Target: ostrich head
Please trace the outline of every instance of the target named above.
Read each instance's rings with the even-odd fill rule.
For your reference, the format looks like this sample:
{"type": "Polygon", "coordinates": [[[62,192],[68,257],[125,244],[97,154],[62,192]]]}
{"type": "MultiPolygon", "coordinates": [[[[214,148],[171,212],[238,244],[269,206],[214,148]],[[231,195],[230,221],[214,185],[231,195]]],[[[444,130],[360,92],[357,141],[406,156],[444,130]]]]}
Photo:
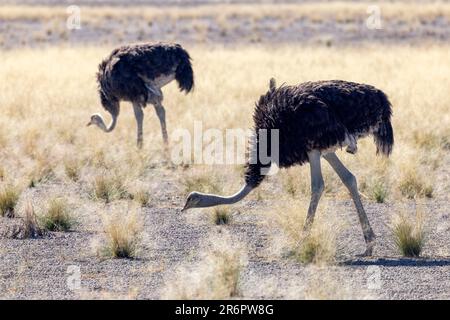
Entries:
{"type": "Polygon", "coordinates": [[[198,192],[191,192],[188,196],[186,200],[186,202],[182,210],[180,211],[184,211],[191,208],[196,208],[208,206],[204,202],[204,195],[198,192]]]}
{"type": "Polygon", "coordinates": [[[96,113],[96,114],[91,115],[90,121],[88,122],[87,126],[94,125],[95,125],[105,132],[109,132],[113,130],[116,124],[116,121],[117,117],[115,116],[112,117],[112,121],[110,125],[107,127],[102,116],[101,115],[96,113]]]}
{"type": "Polygon", "coordinates": [[[93,124],[99,127],[104,130],[105,128],[106,130],[106,126],[103,119],[101,115],[96,113],[97,114],[92,114],[89,123],[88,122],[87,126],[93,125],[93,124]]]}

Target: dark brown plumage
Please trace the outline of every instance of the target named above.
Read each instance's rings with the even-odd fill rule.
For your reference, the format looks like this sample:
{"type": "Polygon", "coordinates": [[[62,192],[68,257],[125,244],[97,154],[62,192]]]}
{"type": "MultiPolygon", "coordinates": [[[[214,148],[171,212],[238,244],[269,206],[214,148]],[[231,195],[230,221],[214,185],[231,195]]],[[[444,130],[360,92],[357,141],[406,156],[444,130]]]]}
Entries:
{"type": "MultiPolygon", "coordinates": [[[[256,132],[256,149],[259,141],[258,129],[279,129],[279,167],[287,167],[308,162],[308,152],[312,150],[325,150],[343,144],[347,135],[352,135],[357,139],[372,133],[377,147],[377,153],[381,153],[387,156],[391,153],[394,141],[392,127],[390,121],[392,112],[390,103],[387,97],[381,90],[369,85],[336,80],[308,82],[293,86],[283,86],[276,88],[272,84],[268,92],[260,97],[254,112],[254,128],[256,132]]],[[[265,178],[260,173],[262,163],[247,164],[246,181],[249,185],[256,186],[265,178]]],[[[270,155],[270,139],[268,139],[269,145],[268,149],[270,155]]]]}
{"type": "Polygon", "coordinates": [[[93,115],[90,124],[96,124],[106,132],[110,132],[114,129],[120,109],[119,101],[129,101],[133,103],[138,124],[138,145],[142,144],[142,124],[143,114],[140,108],[144,108],[147,103],[153,104],[161,123],[164,140],[167,144],[167,134],[165,126],[165,111],[162,105],[163,96],[161,88],[175,79],[178,83],[180,90],[189,93],[194,87],[194,78],[189,53],[178,44],[164,43],[151,44],[146,43],[142,44],[128,45],[116,49],[105,59],[100,63],[97,75],[97,79],[99,86],[99,93],[102,105],[111,115],[113,120],[107,128],[100,115],[93,115]]]}
{"type": "Polygon", "coordinates": [[[144,77],[151,80],[164,75],[169,75],[173,73],[181,91],[190,92],[194,85],[193,71],[191,66],[189,54],[178,44],[171,44],[159,43],[155,44],[145,43],[146,44],[127,45],[113,50],[109,56],[100,63],[97,78],[102,105],[105,109],[111,113],[119,114],[115,107],[116,102],[121,100],[128,101],[133,101],[137,100],[147,102],[149,97],[149,93],[144,81],[144,77]]]}

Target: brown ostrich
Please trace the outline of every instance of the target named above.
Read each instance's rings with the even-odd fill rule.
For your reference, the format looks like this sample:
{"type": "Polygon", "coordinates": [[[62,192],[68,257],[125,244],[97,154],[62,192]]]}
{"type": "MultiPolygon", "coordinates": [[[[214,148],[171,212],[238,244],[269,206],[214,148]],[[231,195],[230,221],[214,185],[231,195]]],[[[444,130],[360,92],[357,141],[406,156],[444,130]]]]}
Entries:
{"type": "Polygon", "coordinates": [[[161,88],[175,79],[178,83],[180,91],[190,92],[194,85],[194,78],[189,53],[178,44],[168,44],[164,43],[152,44],[147,43],[143,44],[128,45],[115,49],[99,66],[99,70],[97,74],[97,79],[99,86],[99,92],[102,106],[111,114],[112,120],[107,127],[101,115],[93,114],[88,125],[94,124],[105,132],[110,132],[115,128],[120,109],[120,101],[128,101],[132,103],[137,124],[137,145],[141,149],[143,141],[143,121],[144,117],[143,110],[148,102],[153,104],[161,125],[162,136],[166,148],[168,144],[168,137],[165,118],[165,110],[162,104],[163,96],[161,88]]]}
{"type": "MultiPolygon", "coordinates": [[[[324,189],[324,183],[321,171],[321,158],[325,159],[336,172],[349,191],[357,211],[367,248],[363,255],[371,255],[375,240],[375,235],[371,227],[359,195],[355,176],[344,166],[335,153],[336,149],[346,146],[346,151],[353,154],[357,151],[357,139],[372,134],[377,148],[377,152],[389,157],[394,143],[393,130],[391,124],[391,105],[386,95],[380,90],[372,86],[338,80],[308,82],[293,86],[282,86],[276,89],[274,80],[271,80],[269,91],[260,97],[253,116],[256,139],[252,140],[252,150],[267,148],[267,154],[271,154],[270,138],[266,148],[259,130],[279,129],[278,154],[277,166],[288,167],[309,162],[311,171],[311,198],[304,229],[309,229],[313,221],[317,206],[324,189]]],[[[235,203],[241,200],[260,184],[264,180],[266,170],[271,164],[263,164],[258,154],[256,161],[246,164],[245,184],[239,192],[227,197],[197,192],[189,194],[183,209],[207,207],[235,203]]]]}

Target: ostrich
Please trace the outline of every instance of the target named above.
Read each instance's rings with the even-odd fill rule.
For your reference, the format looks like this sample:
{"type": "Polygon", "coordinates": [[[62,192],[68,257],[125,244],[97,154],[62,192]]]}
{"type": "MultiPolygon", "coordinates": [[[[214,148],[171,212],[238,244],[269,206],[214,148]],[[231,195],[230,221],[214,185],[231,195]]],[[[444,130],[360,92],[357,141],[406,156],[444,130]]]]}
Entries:
{"type": "Polygon", "coordinates": [[[102,106],[111,114],[112,118],[111,122],[107,127],[101,115],[93,114],[87,126],[94,124],[105,132],[110,132],[115,128],[120,109],[119,104],[121,100],[128,101],[132,103],[137,124],[137,145],[141,149],[143,141],[143,110],[148,102],[153,104],[161,125],[162,137],[166,148],[168,144],[168,138],[165,117],[165,110],[162,104],[163,96],[161,88],[173,80],[177,79],[180,91],[190,92],[194,84],[193,73],[189,54],[178,44],[166,44],[162,43],[154,44],[127,45],[116,49],[105,59],[101,62],[97,76],[100,97],[102,106]]]}
{"type": "MultiPolygon", "coordinates": [[[[275,81],[271,79],[269,91],[260,97],[253,114],[255,135],[251,148],[255,149],[262,148],[260,129],[279,129],[279,153],[277,166],[288,167],[309,162],[311,177],[311,197],[305,224],[305,231],[309,230],[313,222],[316,209],[324,188],[324,184],[321,169],[321,156],[329,163],[349,191],[356,208],[366,244],[366,251],[361,255],[370,256],[375,244],[375,236],[363,207],[357,188],[356,178],[344,165],[335,154],[335,150],[347,146],[346,151],[353,154],[357,151],[357,139],[369,135],[373,135],[377,150],[377,154],[390,155],[394,143],[393,130],[391,124],[391,105],[387,97],[381,90],[369,85],[337,80],[310,82],[303,83],[296,86],[287,86],[275,87],[275,81]]],[[[271,164],[263,165],[259,155],[253,163],[246,162],[245,184],[240,191],[229,197],[193,192],[189,194],[183,209],[206,207],[235,203],[241,200],[260,184],[264,178],[261,169],[267,169],[271,164]]],[[[270,138],[267,144],[267,154],[270,154],[271,145],[270,138]]]]}

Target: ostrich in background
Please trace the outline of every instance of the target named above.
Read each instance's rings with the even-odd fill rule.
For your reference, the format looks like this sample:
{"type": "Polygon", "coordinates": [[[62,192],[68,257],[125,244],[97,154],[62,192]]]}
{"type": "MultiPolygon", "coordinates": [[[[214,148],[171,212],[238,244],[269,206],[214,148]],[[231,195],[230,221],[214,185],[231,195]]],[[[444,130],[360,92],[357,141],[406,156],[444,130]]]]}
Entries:
{"type": "MultiPolygon", "coordinates": [[[[375,242],[375,236],[363,207],[357,188],[356,177],[344,166],[335,153],[337,149],[346,146],[346,151],[353,154],[357,151],[357,139],[369,135],[373,135],[377,150],[377,154],[390,155],[394,142],[393,131],[390,120],[392,112],[390,102],[384,93],[373,86],[337,80],[302,83],[296,86],[283,86],[276,88],[272,78],[269,91],[259,99],[253,115],[256,138],[252,142],[251,148],[262,148],[260,129],[279,129],[279,135],[279,167],[288,167],[309,162],[311,177],[311,198],[304,229],[309,230],[313,222],[317,206],[324,189],[324,185],[321,169],[321,156],[331,165],[349,191],[356,208],[366,244],[365,256],[371,255],[375,242]]],[[[254,163],[246,163],[245,184],[240,191],[229,197],[193,192],[188,195],[185,206],[181,211],[191,208],[207,207],[225,204],[232,204],[241,200],[260,184],[265,177],[260,170],[269,168],[271,164],[263,165],[258,157],[254,163]]],[[[271,140],[267,138],[267,154],[271,155],[271,140]]]]}
{"type": "Polygon", "coordinates": [[[143,121],[144,117],[143,110],[148,102],[153,104],[160,122],[163,140],[166,148],[168,144],[168,137],[165,118],[165,110],[162,104],[163,96],[161,88],[173,80],[177,79],[180,91],[190,92],[194,85],[193,71],[191,65],[189,54],[178,44],[147,44],[140,44],[123,46],[114,50],[99,66],[97,78],[101,103],[105,110],[111,114],[112,120],[107,127],[101,115],[97,114],[92,115],[88,126],[94,124],[105,132],[110,132],[115,128],[120,109],[120,101],[128,101],[132,103],[137,124],[137,144],[140,149],[143,143],[143,121]]]}

